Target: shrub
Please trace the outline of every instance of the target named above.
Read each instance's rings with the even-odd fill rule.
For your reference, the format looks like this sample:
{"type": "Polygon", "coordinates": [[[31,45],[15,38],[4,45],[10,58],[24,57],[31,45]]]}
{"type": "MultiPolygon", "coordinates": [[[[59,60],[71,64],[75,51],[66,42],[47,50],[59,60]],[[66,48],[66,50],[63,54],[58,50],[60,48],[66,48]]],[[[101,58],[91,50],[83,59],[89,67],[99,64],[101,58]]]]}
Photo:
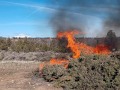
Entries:
{"type": "Polygon", "coordinates": [[[0,53],[0,60],[3,60],[4,56],[4,54],[2,53],[0,53]]]}
{"type": "Polygon", "coordinates": [[[42,71],[42,75],[45,80],[50,82],[51,81],[58,79],[63,76],[64,76],[66,72],[64,71],[66,71],[64,67],[59,65],[48,65],[44,67],[42,71]]]}
{"type": "Polygon", "coordinates": [[[0,39],[0,50],[8,50],[8,46],[6,40],[1,38],[0,39]]]}
{"type": "Polygon", "coordinates": [[[18,39],[18,41],[11,46],[13,47],[11,47],[13,51],[20,52],[32,52],[36,50],[35,44],[34,44],[31,42],[26,38],[24,39],[18,39]]]}
{"type": "MultiPolygon", "coordinates": [[[[29,52],[42,51],[58,51],[56,46],[56,49],[54,45],[56,44],[53,42],[51,42],[49,46],[47,43],[41,43],[41,44],[28,39],[29,38],[20,39],[22,38],[18,39],[17,40],[17,41],[13,43],[11,44],[13,45],[9,45],[12,47],[10,47],[13,51],[20,52],[29,52]]],[[[10,44],[9,38],[8,41],[10,44]]]]}
{"type": "Polygon", "coordinates": [[[96,56],[92,55],[92,56],[81,57],[80,59],[76,60],[72,60],[70,61],[67,69],[65,69],[60,66],[48,66],[44,67],[43,72],[43,78],[48,81],[54,81],[56,87],[62,87],[66,90],[72,90],[70,89],[77,90],[109,90],[107,89],[115,90],[119,90],[120,88],[120,61],[118,59],[114,59],[106,56],[96,56]],[[95,61],[94,59],[95,57],[95,61]]]}

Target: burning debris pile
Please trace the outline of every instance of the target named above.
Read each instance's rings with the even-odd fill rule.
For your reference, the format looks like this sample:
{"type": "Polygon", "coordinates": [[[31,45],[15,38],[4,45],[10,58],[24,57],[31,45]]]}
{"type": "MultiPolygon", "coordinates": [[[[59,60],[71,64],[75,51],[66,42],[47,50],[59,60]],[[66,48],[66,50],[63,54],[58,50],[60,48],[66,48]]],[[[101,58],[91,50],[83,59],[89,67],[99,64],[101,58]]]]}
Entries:
{"type": "Polygon", "coordinates": [[[116,89],[114,90],[120,89],[120,79],[119,81],[120,75],[120,71],[119,73],[120,67],[120,61],[115,57],[110,57],[111,52],[108,48],[108,47],[103,44],[97,45],[96,46],[96,47],[89,46],[83,43],[77,42],[76,41],[74,37],[74,35],[80,33],[77,31],[68,31],[64,32],[60,32],[57,34],[57,38],[59,39],[64,37],[65,38],[67,39],[68,43],[67,48],[71,48],[70,49],[73,54],[72,57],[67,59],[65,58],[52,58],[50,61],[50,62],[40,64],[39,73],[40,71],[40,76],[49,82],[55,82],[55,86],[59,87],[63,87],[66,90],[74,89],[77,90],[81,89],[84,90],[88,89],[91,90],[96,90],[112,89],[116,89]]]}

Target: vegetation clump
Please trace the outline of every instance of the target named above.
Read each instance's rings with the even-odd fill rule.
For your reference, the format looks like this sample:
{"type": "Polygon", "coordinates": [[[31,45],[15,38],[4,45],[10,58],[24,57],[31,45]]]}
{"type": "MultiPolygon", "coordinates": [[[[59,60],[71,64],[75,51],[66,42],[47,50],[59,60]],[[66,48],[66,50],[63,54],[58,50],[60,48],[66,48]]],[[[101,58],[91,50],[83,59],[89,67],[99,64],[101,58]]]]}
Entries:
{"type": "Polygon", "coordinates": [[[65,90],[119,90],[120,88],[120,61],[118,59],[114,59],[110,57],[106,56],[106,58],[104,55],[104,58],[100,56],[97,56],[96,60],[94,60],[95,56],[88,56],[91,58],[82,57],[77,60],[71,60],[69,63],[68,67],[66,69],[63,67],[59,65],[49,66],[44,67],[42,71],[42,76],[46,81],[50,82],[54,82],[56,87],[61,87],[65,90]]]}
{"type": "Polygon", "coordinates": [[[30,52],[45,51],[56,51],[54,52],[59,51],[59,46],[58,48],[55,41],[41,42],[43,43],[37,41],[31,40],[33,39],[25,38],[13,38],[15,39],[9,38],[0,38],[0,50],[10,51],[21,52],[30,52]]]}
{"type": "Polygon", "coordinates": [[[44,75],[42,75],[45,80],[51,82],[49,81],[53,81],[57,79],[58,79],[66,74],[66,71],[64,67],[59,65],[48,65],[44,67],[42,71],[42,74],[44,75]]]}

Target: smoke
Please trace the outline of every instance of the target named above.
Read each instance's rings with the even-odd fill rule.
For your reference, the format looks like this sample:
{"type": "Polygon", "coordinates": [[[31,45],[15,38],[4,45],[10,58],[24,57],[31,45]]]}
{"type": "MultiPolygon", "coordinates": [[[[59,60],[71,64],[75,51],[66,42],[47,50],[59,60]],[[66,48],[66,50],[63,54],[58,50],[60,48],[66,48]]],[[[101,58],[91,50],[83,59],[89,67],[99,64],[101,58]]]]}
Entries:
{"type": "Polygon", "coordinates": [[[107,27],[111,27],[112,29],[112,27],[116,28],[120,28],[120,0],[115,0],[116,4],[117,5],[111,8],[108,8],[112,11],[114,12],[112,13],[108,13],[108,16],[106,20],[105,21],[105,26],[107,27]],[[115,13],[115,11],[116,11],[116,12],[115,13]]]}
{"type": "MultiPolygon", "coordinates": [[[[53,25],[55,32],[56,30],[56,33],[60,31],[72,30],[76,29],[81,31],[82,30],[84,25],[81,23],[80,24],[77,16],[76,16],[72,13],[71,13],[64,9],[60,9],[52,18],[51,21],[52,27],[53,25]],[[79,26],[78,24],[79,22],[79,26]]],[[[82,19],[79,21],[83,22],[82,19]]]]}
{"type": "Polygon", "coordinates": [[[50,22],[52,26],[55,31],[55,34],[60,31],[72,30],[76,29],[83,32],[86,32],[87,36],[90,36],[90,33],[88,35],[88,31],[89,32],[91,32],[91,36],[93,36],[100,35],[100,31],[102,33],[107,33],[108,29],[112,29],[116,31],[119,31],[120,25],[120,17],[119,19],[120,13],[120,0],[54,0],[55,2],[56,7],[57,5],[58,11],[54,14],[53,14],[51,19],[50,22]]]}
{"type": "Polygon", "coordinates": [[[113,7],[111,7],[108,9],[112,12],[111,13],[107,13],[107,17],[104,21],[104,31],[107,32],[109,31],[107,30],[112,30],[117,34],[115,35],[120,36],[120,30],[119,32],[120,28],[120,0],[116,0],[113,2],[117,4],[114,5],[113,3],[113,7]]]}
{"type": "Polygon", "coordinates": [[[85,1],[83,0],[81,0],[81,2],[78,0],[73,0],[75,1],[71,0],[54,0],[57,1],[59,4],[59,9],[52,17],[50,21],[51,25],[52,25],[54,30],[55,30],[55,34],[60,31],[72,30],[76,30],[76,29],[80,31],[83,31],[85,27],[85,22],[83,18],[84,18],[84,15],[80,13],[75,12],[74,10],[79,9],[79,5],[82,4],[80,3],[85,1]]]}

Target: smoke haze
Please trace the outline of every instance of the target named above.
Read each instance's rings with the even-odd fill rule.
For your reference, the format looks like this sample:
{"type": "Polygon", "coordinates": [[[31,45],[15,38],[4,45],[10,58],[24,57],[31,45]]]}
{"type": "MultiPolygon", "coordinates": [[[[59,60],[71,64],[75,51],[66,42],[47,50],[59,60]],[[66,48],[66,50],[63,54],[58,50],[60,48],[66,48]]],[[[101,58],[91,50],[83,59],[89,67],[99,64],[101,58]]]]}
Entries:
{"type": "Polygon", "coordinates": [[[55,32],[56,33],[60,31],[71,30],[77,29],[77,30],[81,31],[86,32],[86,36],[99,36],[101,32],[101,35],[104,35],[105,32],[106,34],[108,30],[111,29],[117,32],[117,33],[120,37],[119,27],[120,29],[120,0],[53,0],[55,1],[55,5],[58,7],[58,11],[54,14],[53,14],[51,19],[50,22],[55,32]]]}

